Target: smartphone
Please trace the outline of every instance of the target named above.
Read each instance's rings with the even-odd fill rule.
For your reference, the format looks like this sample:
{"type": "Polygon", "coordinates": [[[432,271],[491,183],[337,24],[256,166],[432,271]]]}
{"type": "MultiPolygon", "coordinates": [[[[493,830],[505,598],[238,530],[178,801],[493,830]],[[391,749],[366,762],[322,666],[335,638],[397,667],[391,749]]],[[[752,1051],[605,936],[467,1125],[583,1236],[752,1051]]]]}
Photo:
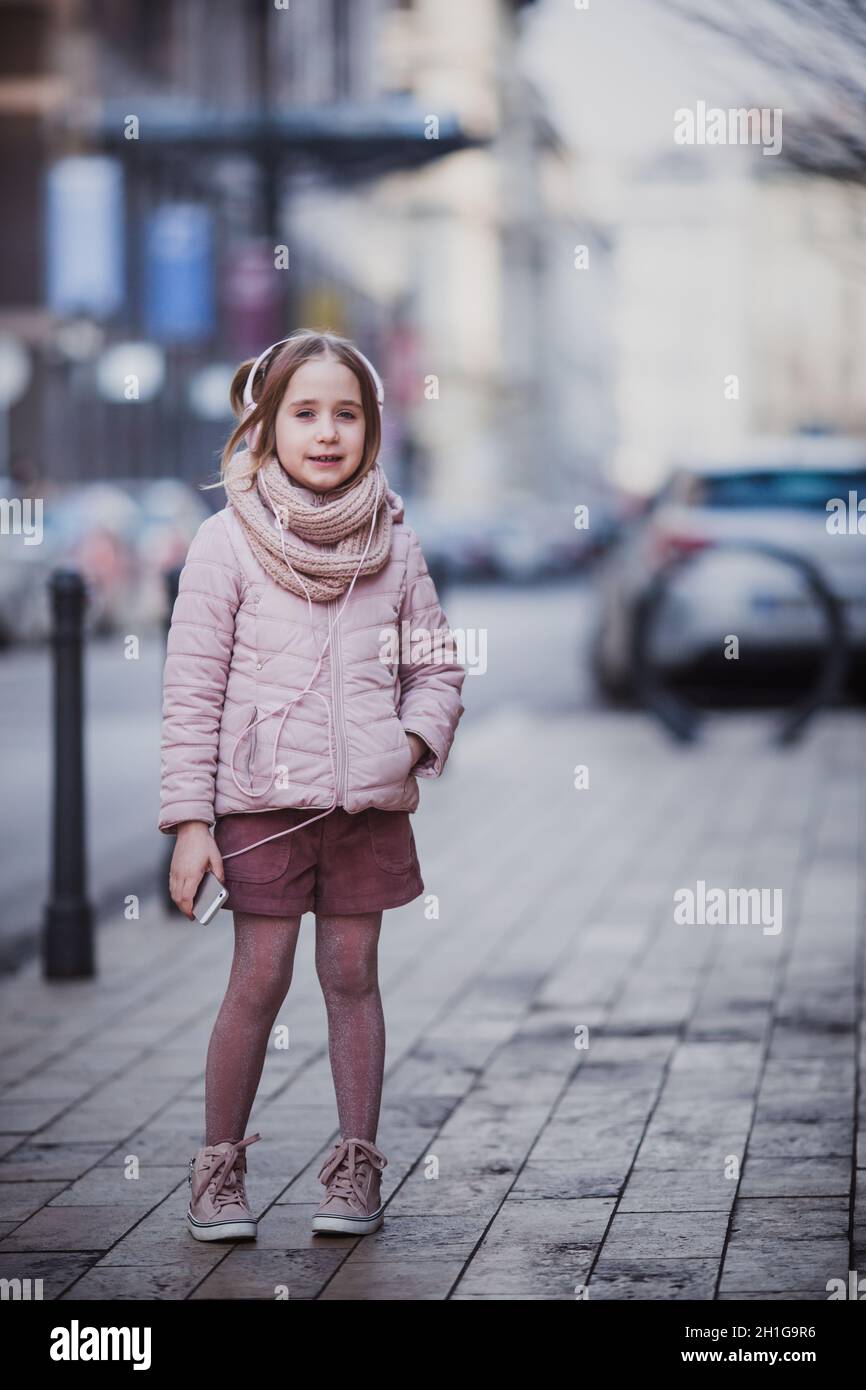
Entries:
{"type": "Polygon", "coordinates": [[[228,897],[228,888],[222,884],[212,871],[208,870],[201,882],[193,903],[193,916],[203,924],[209,923],[228,897]]]}

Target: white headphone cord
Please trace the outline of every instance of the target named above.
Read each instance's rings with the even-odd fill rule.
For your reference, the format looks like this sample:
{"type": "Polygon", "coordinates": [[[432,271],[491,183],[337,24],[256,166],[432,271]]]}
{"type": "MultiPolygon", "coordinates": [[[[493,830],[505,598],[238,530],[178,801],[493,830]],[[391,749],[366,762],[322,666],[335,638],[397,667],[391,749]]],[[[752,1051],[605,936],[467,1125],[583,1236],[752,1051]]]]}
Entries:
{"type": "MultiPolygon", "coordinates": [[[[305,688],[288,700],[275,738],[270,779],[267,786],[258,792],[252,791],[252,779],[249,790],[242,787],[235,774],[235,757],[242,741],[258,723],[274,715],[277,711],[270,711],[249,725],[235,743],[230,763],[230,770],[236,786],[246,795],[256,798],[267,794],[273,784],[278,744],[284,724],[294,705],[308,693],[321,699],[325,705],[328,718],[327,731],[329,754],[335,789],[333,802],[326,810],[302,823],[220,857],[226,859],[245,852],[271,840],[290,833],[331,813],[336,808],[339,791],[336,785],[336,770],[331,739],[333,724],[333,715],[327,697],[309,688],[318,674],[322,661],[341,618],[370,547],[375,529],[381,489],[381,477],[377,468],[376,495],[372,511],[371,530],[357,568],[348,588],[342,605],[332,621],[329,616],[329,633],[320,652],[313,672],[305,688]]],[[[304,590],[307,601],[311,627],[313,627],[312,600],[303,580],[291,564],[286,553],[282,521],[270,495],[263,475],[261,480],[268,501],[274,513],[280,532],[281,547],[285,562],[304,590]]]]}

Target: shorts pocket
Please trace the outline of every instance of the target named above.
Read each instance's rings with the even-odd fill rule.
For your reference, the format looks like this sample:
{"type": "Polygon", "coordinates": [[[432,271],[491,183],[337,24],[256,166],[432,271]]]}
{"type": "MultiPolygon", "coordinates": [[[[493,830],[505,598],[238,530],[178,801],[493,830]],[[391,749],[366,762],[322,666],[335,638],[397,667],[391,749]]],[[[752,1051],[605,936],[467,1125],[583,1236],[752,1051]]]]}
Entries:
{"type": "MultiPolygon", "coordinates": [[[[294,845],[294,834],[284,835],[229,858],[224,864],[225,877],[238,882],[271,883],[286,872],[290,864],[294,845]]],[[[248,813],[230,814],[215,822],[214,837],[221,855],[227,855],[288,828],[291,821],[278,812],[273,815],[269,813],[248,813]]]]}
{"type": "Polygon", "coordinates": [[[365,814],[370,837],[373,859],[382,870],[395,873],[404,873],[417,863],[416,848],[409,813],[402,811],[389,811],[379,808],[367,808],[365,814]]]}

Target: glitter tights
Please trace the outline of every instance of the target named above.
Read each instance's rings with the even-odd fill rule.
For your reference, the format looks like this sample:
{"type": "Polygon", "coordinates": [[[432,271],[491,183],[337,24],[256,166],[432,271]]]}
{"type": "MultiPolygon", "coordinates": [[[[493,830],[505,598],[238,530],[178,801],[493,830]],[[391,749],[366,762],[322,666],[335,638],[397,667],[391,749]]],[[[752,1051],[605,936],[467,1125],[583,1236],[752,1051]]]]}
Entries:
{"type": "MultiPolygon", "coordinates": [[[[295,951],[301,923],[300,917],[281,918],[234,912],[235,948],[227,989],[212,1032],[207,1054],[205,1092],[206,1145],[243,1139],[263,1069],[271,1032],[292,980],[295,951]]],[[[378,979],[378,946],[382,912],[316,917],[315,964],[327,1011],[330,1060],[342,1136],[375,1140],[380,1109],[385,1050],[385,1026],[378,979]]]]}

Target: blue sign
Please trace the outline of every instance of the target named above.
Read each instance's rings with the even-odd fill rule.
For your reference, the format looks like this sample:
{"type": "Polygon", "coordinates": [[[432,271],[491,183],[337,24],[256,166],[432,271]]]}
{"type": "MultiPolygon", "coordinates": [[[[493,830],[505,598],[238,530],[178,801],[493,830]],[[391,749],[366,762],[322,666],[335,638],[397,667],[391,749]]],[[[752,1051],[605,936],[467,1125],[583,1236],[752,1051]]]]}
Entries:
{"type": "Polygon", "coordinates": [[[204,205],[189,203],[173,203],[160,206],[147,218],[144,237],[143,316],[147,336],[158,341],[170,343],[193,343],[209,337],[214,330],[213,216],[204,205]]]}
{"type": "Polygon", "coordinates": [[[57,316],[89,315],[97,319],[110,317],[122,307],[124,292],[123,173],[119,161],[106,156],[70,156],[59,160],[47,170],[44,280],[46,305],[57,316]]]}

